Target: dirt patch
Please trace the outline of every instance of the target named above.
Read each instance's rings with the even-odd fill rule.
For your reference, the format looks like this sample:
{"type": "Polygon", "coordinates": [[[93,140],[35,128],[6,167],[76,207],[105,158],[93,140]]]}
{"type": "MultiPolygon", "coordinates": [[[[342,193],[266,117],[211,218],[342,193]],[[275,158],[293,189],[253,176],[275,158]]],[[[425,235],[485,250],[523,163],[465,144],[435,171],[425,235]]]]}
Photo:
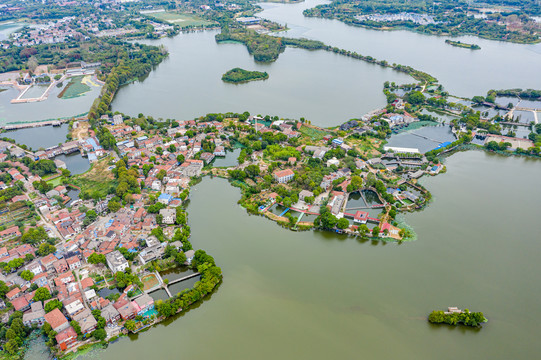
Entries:
{"type": "Polygon", "coordinates": [[[78,123],[78,127],[72,130],[72,138],[75,140],[83,140],[89,137],[89,133],[88,131],[90,126],[88,121],[79,121],[78,123]]]}
{"type": "Polygon", "coordinates": [[[159,282],[157,278],[154,274],[150,274],[143,277],[141,280],[143,284],[143,290],[146,291],[153,288],[154,287],[159,284],[159,282]]]}

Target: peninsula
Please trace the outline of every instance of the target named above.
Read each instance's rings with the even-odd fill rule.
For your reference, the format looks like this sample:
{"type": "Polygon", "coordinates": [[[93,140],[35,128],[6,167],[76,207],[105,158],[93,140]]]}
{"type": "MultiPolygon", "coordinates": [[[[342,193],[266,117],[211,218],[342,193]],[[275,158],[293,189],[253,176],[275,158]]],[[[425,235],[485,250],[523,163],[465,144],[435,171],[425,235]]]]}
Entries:
{"type": "Polygon", "coordinates": [[[265,80],[269,78],[268,72],[250,71],[239,68],[235,68],[230,70],[223,74],[222,79],[224,82],[237,84],[244,83],[252,81],[265,80]]]}

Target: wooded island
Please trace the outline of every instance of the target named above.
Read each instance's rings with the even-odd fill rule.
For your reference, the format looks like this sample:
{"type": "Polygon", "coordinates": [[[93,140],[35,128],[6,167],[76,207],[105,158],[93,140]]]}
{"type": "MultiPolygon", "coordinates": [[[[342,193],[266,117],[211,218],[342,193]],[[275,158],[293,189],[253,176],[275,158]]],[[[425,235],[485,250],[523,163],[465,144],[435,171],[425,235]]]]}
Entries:
{"type": "Polygon", "coordinates": [[[250,71],[239,68],[235,68],[228,71],[222,76],[222,81],[230,83],[243,83],[251,81],[264,80],[269,78],[268,72],[250,71]]]}

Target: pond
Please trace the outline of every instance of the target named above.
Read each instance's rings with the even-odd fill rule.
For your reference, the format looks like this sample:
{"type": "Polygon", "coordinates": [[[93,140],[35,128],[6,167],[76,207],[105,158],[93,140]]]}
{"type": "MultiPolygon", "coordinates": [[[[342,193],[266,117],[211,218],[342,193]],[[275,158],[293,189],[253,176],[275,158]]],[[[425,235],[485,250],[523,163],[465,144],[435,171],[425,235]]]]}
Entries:
{"type": "Polygon", "coordinates": [[[66,167],[71,173],[73,175],[81,174],[85,172],[90,169],[90,163],[87,158],[83,157],[80,153],[73,153],[68,155],[60,155],[55,158],[62,161],[66,163],[66,167]]]}
{"type": "Polygon", "coordinates": [[[382,205],[381,201],[379,200],[378,196],[374,191],[370,190],[362,190],[362,194],[366,200],[368,204],[368,206],[381,205],[382,205]]]}
{"type": "Polygon", "coordinates": [[[193,270],[188,268],[189,267],[177,267],[175,268],[160,272],[160,275],[165,282],[166,279],[171,282],[171,281],[190,275],[194,273],[194,271],[193,270]]]}
{"type": "Polygon", "coordinates": [[[387,146],[397,147],[414,148],[418,149],[422,153],[432,150],[444,142],[451,141],[449,142],[455,141],[455,137],[449,126],[432,126],[428,127],[424,127],[413,131],[409,131],[393,135],[388,140],[387,146]]]}
{"type": "Polygon", "coordinates": [[[515,110],[514,112],[513,110],[513,116],[516,120],[518,117],[519,122],[528,124],[535,121],[535,119],[534,112],[530,111],[515,110]]]}
{"type": "Polygon", "coordinates": [[[215,167],[230,167],[238,165],[238,157],[240,154],[241,150],[240,148],[236,148],[232,151],[226,151],[226,156],[224,157],[215,157],[215,159],[212,164],[215,167]]]}
{"type": "Polygon", "coordinates": [[[10,123],[15,123],[34,122],[48,120],[55,120],[61,118],[70,118],[82,115],[87,113],[94,100],[100,93],[101,86],[96,84],[90,87],[90,91],[81,96],[68,99],[62,99],[58,97],[62,89],[55,86],[51,89],[46,100],[37,102],[12,104],[11,100],[16,98],[20,92],[11,86],[2,88],[6,91],[0,92],[0,126],[10,123]]]}
{"type": "Polygon", "coordinates": [[[67,142],[66,136],[68,133],[69,124],[63,124],[57,127],[49,126],[19,129],[5,132],[0,135],[0,137],[6,137],[14,139],[17,143],[26,145],[34,151],[41,149],[45,149],[63,143],[67,142]]]}
{"type": "Polygon", "coordinates": [[[349,194],[348,201],[346,205],[346,210],[351,209],[362,208],[366,208],[367,206],[366,202],[363,199],[360,192],[356,191],[349,194]]]}

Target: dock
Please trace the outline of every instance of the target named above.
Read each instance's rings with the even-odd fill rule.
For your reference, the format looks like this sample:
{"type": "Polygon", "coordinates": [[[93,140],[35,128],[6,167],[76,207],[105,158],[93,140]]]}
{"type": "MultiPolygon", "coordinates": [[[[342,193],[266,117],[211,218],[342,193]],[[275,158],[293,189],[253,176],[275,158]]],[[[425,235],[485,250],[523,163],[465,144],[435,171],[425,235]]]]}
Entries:
{"type": "Polygon", "coordinates": [[[166,292],[169,297],[172,298],[173,296],[170,291],[169,288],[169,286],[179,282],[181,282],[201,275],[198,271],[197,273],[191,274],[181,278],[173,280],[167,284],[164,283],[160,275],[158,274],[161,285],[166,292]]]}

